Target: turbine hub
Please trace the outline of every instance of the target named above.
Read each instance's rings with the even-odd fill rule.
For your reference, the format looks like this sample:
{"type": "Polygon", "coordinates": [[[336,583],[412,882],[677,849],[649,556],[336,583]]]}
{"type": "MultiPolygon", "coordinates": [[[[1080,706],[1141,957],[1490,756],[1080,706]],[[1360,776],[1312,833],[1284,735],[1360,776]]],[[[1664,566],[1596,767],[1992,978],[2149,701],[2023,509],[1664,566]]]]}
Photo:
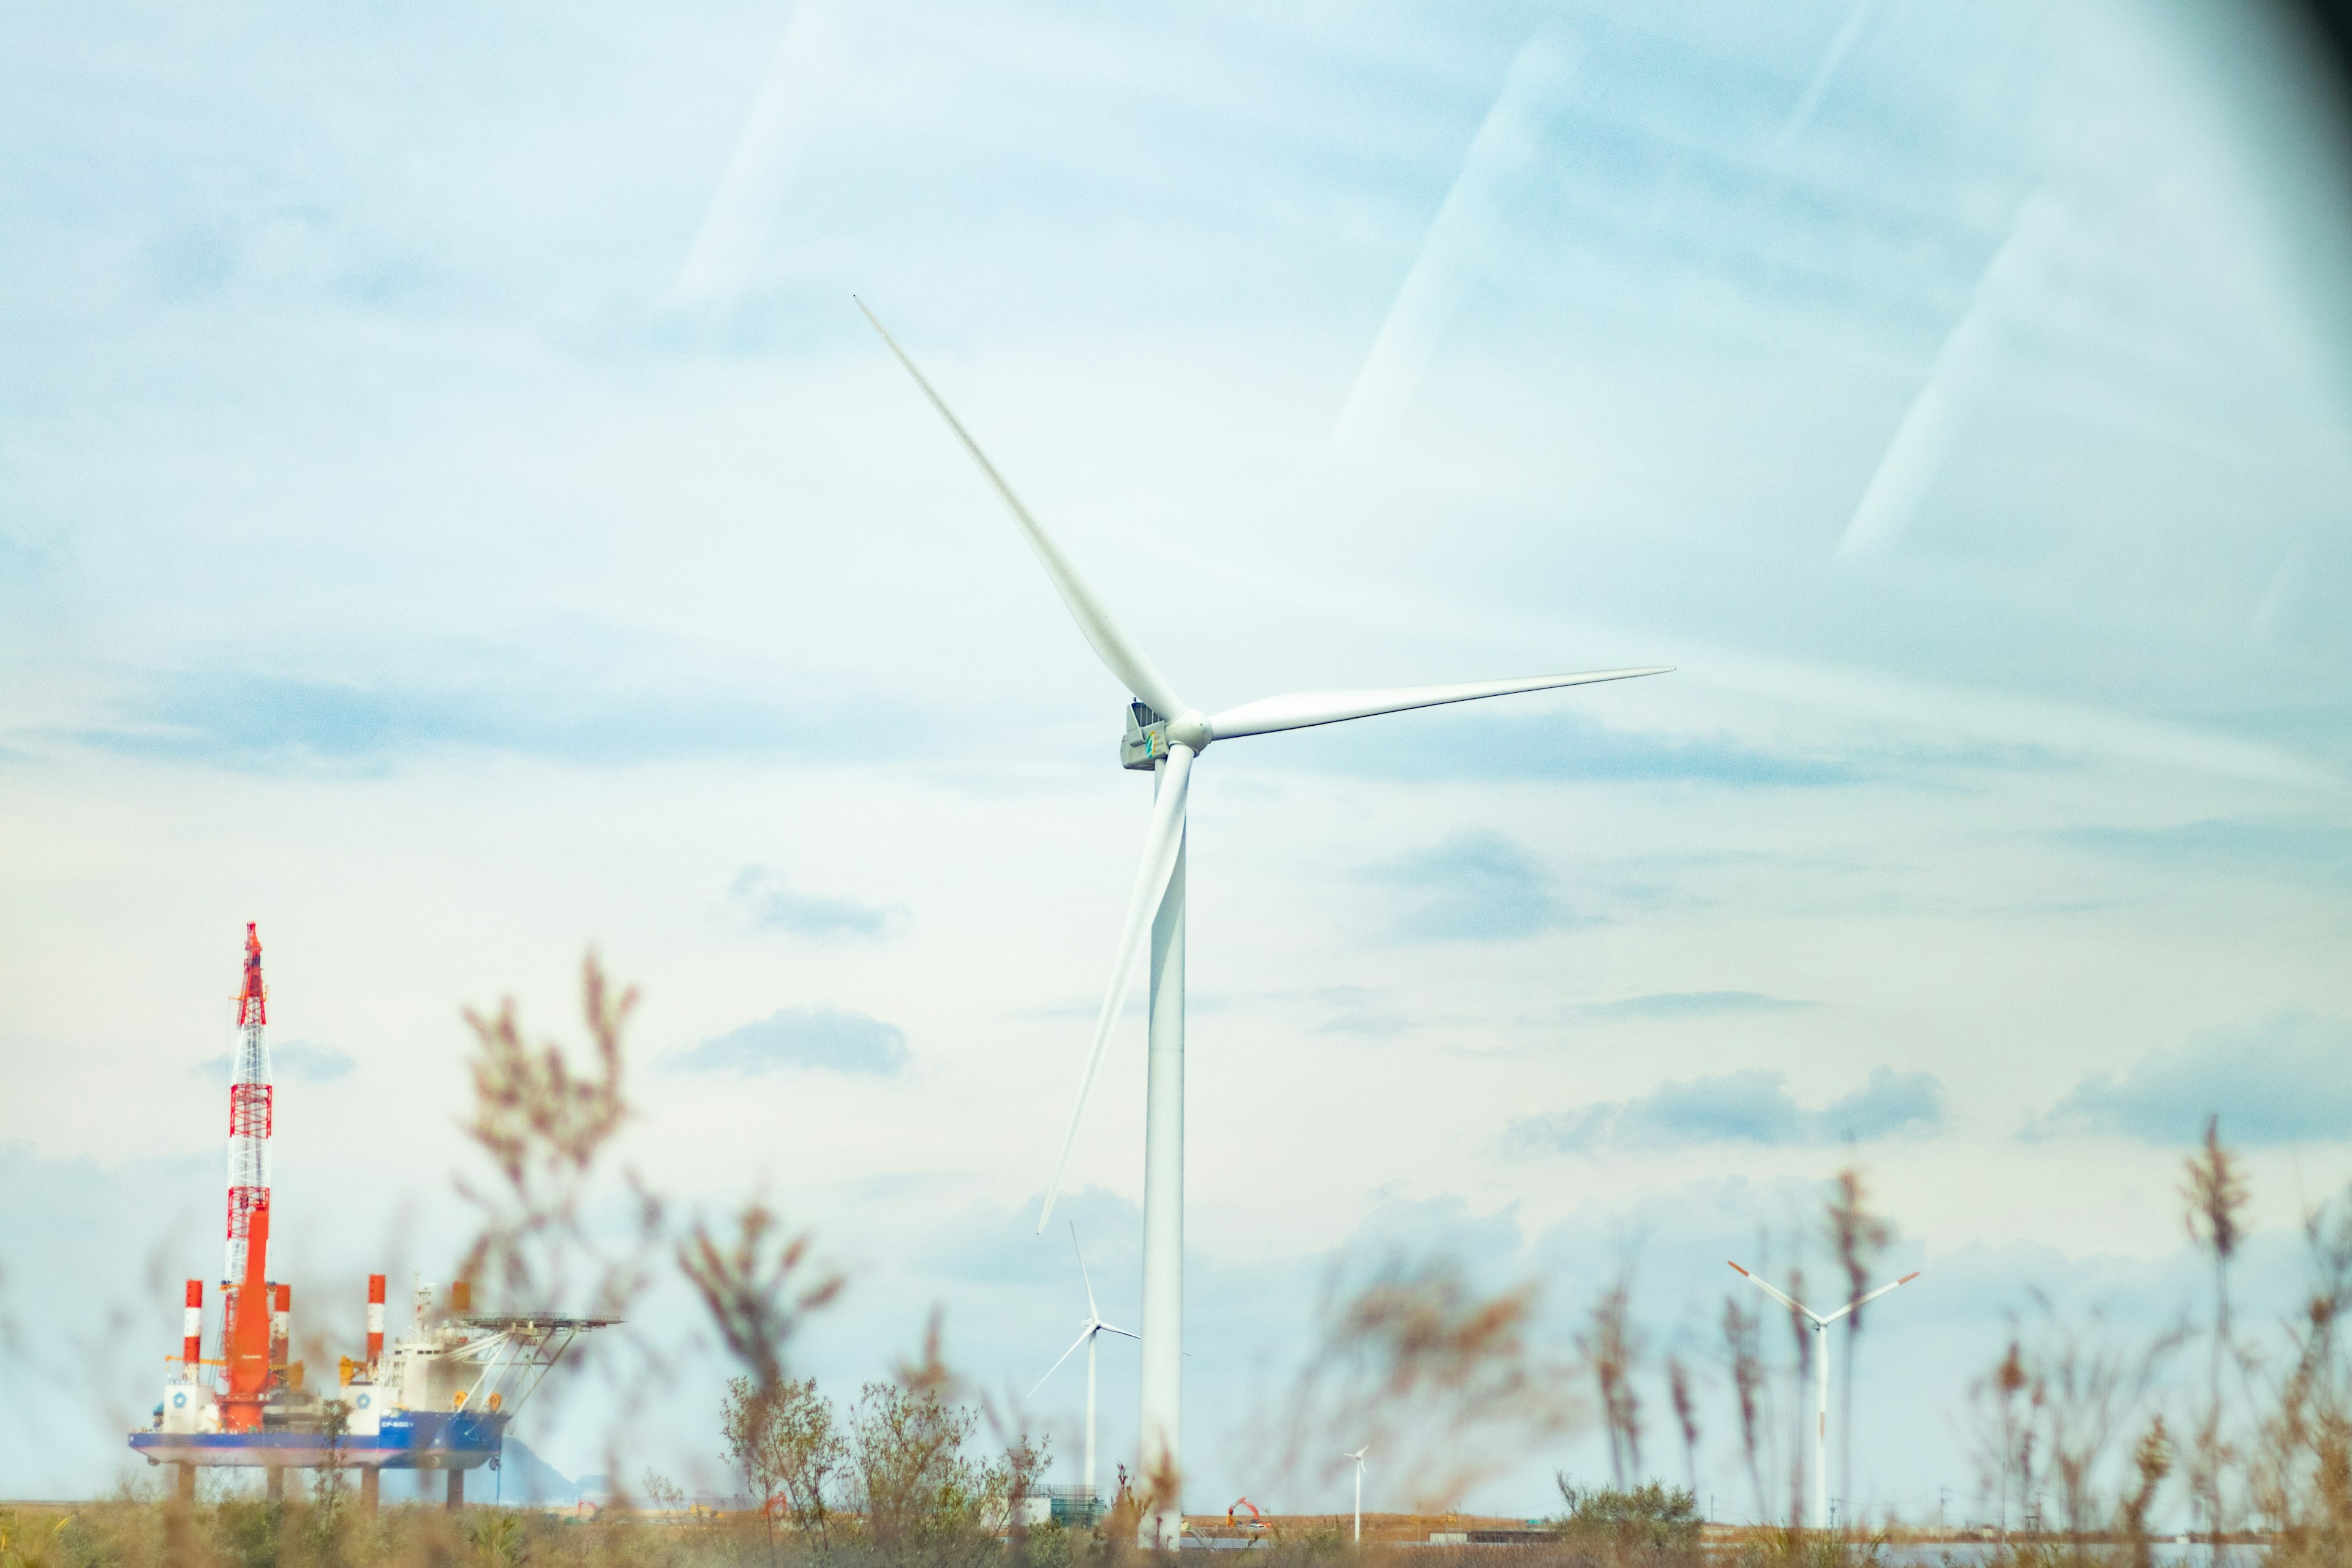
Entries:
{"type": "Polygon", "coordinates": [[[1188,709],[1167,722],[1166,732],[1171,744],[1182,744],[1197,753],[1205,751],[1213,737],[1208,718],[1196,710],[1188,709]]]}

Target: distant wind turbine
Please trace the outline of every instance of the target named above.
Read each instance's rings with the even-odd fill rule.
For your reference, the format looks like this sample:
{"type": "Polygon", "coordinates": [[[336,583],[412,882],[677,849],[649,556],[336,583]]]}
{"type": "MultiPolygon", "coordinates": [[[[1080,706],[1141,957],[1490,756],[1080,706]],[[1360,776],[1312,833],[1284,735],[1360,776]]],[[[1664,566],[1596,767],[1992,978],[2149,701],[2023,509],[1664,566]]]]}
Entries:
{"type": "Polygon", "coordinates": [[[1343,1456],[1355,1461],[1354,1542],[1360,1544],[1361,1531],[1362,1492],[1365,1458],[1370,1447],[1369,1444],[1343,1456]]]}
{"type": "Polygon", "coordinates": [[[1097,1497],[1097,1338],[1105,1331],[1136,1340],[1139,1336],[1105,1322],[1100,1317],[1073,1223],[1070,1227],[1087,1300],[1087,1318],[1079,1336],[1049,1370],[1032,1392],[1032,1398],[1081,1344],[1087,1350],[1087,1394],[1085,1433],[1084,1482],[1090,1505],[1097,1497]]]}
{"type": "Polygon", "coordinates": [[[1817,1390],[1817,1424],[1814,1473],[1814,1515],[1821,1527],[1827,1527],[1826,1470],[1826,1422],[1829,1376],[1826,1330],[1832,1322],[1921,1276],[1917,1270],[1853,1300],[1825,1317],[1818,1314],[1735,1262],[1728,1263],[1731,1268],[1776,1300],[1811,1321],[1816,1335],[1817,1390]]]}
{"type": "Polygon", "coordinates": [[[1159,1510],[1141,1526],[1149,1544],[1173,1550],[1181,1539],[1181,1499],[1163,1492],[1181,1475],[1183,1059],[1186,802],[1194,759],[1215,742],[1466,700],[1664,673],[1657,667],[1395,689],[1306,691],[1261,700],[1209,715],[1185,702],[1036,521],[939,395],[860,300],[858,307],[981,469],[1020,531],[1098,658],[1131,694],[1121,750],[1122,766],[1155,773],[1155,802],[1107,993],[1037,1230],[1042,1234],[1065,1176],[1086,1105],[1149,930],[1150,947],[1146,1121],[1139,1464],[1159,1510]]]}

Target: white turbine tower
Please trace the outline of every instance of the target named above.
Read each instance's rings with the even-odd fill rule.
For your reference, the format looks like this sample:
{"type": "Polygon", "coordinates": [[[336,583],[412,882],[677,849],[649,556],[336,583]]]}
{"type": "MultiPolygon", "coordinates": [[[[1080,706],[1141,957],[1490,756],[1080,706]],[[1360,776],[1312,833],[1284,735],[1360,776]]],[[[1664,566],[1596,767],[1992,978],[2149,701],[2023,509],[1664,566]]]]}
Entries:
{"type": "Polygon", "coordinates": [[[1073,1223],[1071,1232],[1087,1298],[1087,1319],[1077,1338],[1032,1390],[1032,1399],[1059,1367],[1083,1344],[1087,1352],[1087,1392],[1084,1460],[1084,1480],[1090,1506],[1099,1494],[1097,1489],[1097,1339],[1104,1331],[1136,1340],[1139,1336],[1105,1322],[1099,1315],[1073,1223]]]}
{"type": "Polygon", "coordinates": [[[1826,1331],[1830,1324],[1873,1300],[1920,1277],[1918,1270],[1850,1301],[1824,1318],[1735,1262],[1728,1265],[1761,1289],[1810,1321],[1815,1332],[1815,1356],[1817,1366],[1817,1423],[1814,1475],[1814,1513],[1818,1528],[1827,1527],[1826,1468],[1826,1418],[1828,1405],[1828,1354],[1826,1331]]]}
{"type": "Polygon", "coordinates": [[[1261,735],[1444,704],[1666,672],[1657,667],[1381,689],[1316,690],[1264,699],[1209,715],[1183,700],[1037,523],[952,412],[862,301],[860,310],[978,465],[1027,542],[1097,656],[1131,695],[1121,754],[1124,767],[1155,773],[1155,801],[1112,972],[1066,1135],[1037,1226],[1042,1234],[1062,1183],[1080,1121],[1148,928],[1150,938],[1142,1299],[1139,1474],[1159,1506],[1142,1526],[1147,1543],[1173,1549],[1181,1531],[1181,1429],[1183,1067],[1186,799],[1193,761],[1213,742],[1261,735]]]}
{"type": "Polygon", "coordinates": [[[1362,1493],[1365,1457],[1370,1447],[1368,1444],[1359,1449],[1342,1456],[1355,1461],[1355,1491],[1353,1541],[1360,1544],[1361,1533],[1362,1493]]]}

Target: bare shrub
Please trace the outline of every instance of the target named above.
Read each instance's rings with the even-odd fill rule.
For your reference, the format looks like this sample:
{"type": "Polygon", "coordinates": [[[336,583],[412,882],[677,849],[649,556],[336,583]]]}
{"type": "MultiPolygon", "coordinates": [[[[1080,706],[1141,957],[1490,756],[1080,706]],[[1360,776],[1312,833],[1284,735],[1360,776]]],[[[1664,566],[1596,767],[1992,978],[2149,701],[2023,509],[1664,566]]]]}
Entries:
{"type": "Polygon", "coordinates": [[[1726,1294],[1721,1324],[1727,1363],[1738,1416],[1742,1450],[1759,1518],[1770,1512],[1763,1479],[1759,1400],[1766,1383],[1760,1340],[1762,1322],[1760,1312],[1750,1313],[1738,1297],[1726,1294]]]}
{"type": "Polygon", "coordinates": [[[1974,1385],[1980,1457],[1989,1493],[1998,1498],[2003,1541],[2007,1541],[2011,1493],[2032,1508],[2046,1489],[2053,1497],[2057,1518],[2053,1538],[2068,1561],[2089,1561],[2113,1534],[2145,1544],[2147,1521],[2174,1460],[2162,1415],[2149,1411],[2160,1391],[2160,1373],[2182,1345],[2183,1333],[2174,1330],[2137,1346],[2095,1311],[2083,1323],[2069,1322],[2041,1300],[2031,1327],[2012,1326],[2011,1341],[1997,1367],[1974,1385]],[[2126,1453],[2117,1453],[2117,1444],[2135,1430],[2142,1435],[2126,1453]]]}
{"type": "Polygon", "coordinates": [[[2021,1497],[2030,1495],[2035,1478],[2035,1426],[2030,1404],[2032,1384],[2022,1343],[2013,1328],[2005,1353],[1990,1373],[1971,1384],[1970,1394],[1978,1440],[1978,1462],[1985,1493],[1995,1500],[2000,1541],[2006,1547],[2009,1532],[2009,1507],[2012,1484],[2021,1497]]]}
{"type": "Polygon", "coordinates": [[[758,1398],[772,1397],[783,1385],[785,1345],[808,1315],[833,1302],[846,1282],[836,1272],[819,1268],[810,1260],[811,1239],[806,1234],[784,1236],[772,1214],[756,1200],[739,1214],[732,1245],[722,1247],[698,1221],[677,1250],[679,1267],[700,1298],[726,1349],[748,1369],[758,1398]]]}
{"type": "Polygon", "coordinates": [[[1586,1327],[1577,1338],[1577,1347],[1594,1380],[1610,1447],[1613,1477],[1619,1492],[1642,1476],[1640,1402],[1632,1379],[1641,1347],[1639,1337],[1629,1322],[1631,1290],[1630,1270],[1622,1270],[1589,1310],[1586,1327]]]}
{"type": "Polygon", "coordinates": [[[2134,1568],[2148,1568],[2154,1561],[2148,1525],[2151,1510],[2159,1488],[2173,1468],[2174,1458],[2169,1436],[2162,1415],[2154,1416],[2134,1450],[2132,1466],[2137,1482],[2124,1499],[2118,1522],[2134,1568]]]}
{"type": "Polygon", "coordinates": [[[729,1459],[761,1506],[762,1518],[772,1522],[779,1515],[818,1543],[831,1543],[834,1517],[831,1503],[845,1470],[849,1446],[839,1431],[833,1405],[819,1393],[814,1379],[782,1381],[766,1391],[749,1374],[731,1379],[722,1411],[722,1431],[729,1459]]]}
{"type": "Polygon", "coordinates": [[[1002,1471],[972,1460],[964,1450],[978,1423],[977,1411],[950,1404],[936,1388],[873,1382],[865,1386],[850,1420],[849,1449],[852,1473],[869,1539],[887,1563],[936,1562],[961,1548],[974,1557],[998,1523],[991,1504],[1001,1506],[1006,1494],[1002,1471]]]}
{"type": "Polygon", "coordinates": [[[1314,1345],[1291,1391],[1287,1415],[1268,1426],[1286,1434],[1274,1467],[1286,1474],[1336,1475],[1339,1449],[1370,1442],[1390,1456],[1393,1473],[1416,1477],[1417,1504],[1441,1510],[1531,1442],[1549,1440],[1574,1429],[1584,1412],[1574,1393],[1574,1363],[1547,1353],[1532,1341],[1540,1289],[1528,1281],[1489,1296],[1474,1288],[1453,1258],[1391,1255],[1354,1289],[1343,1289],[1344,1271],[1335,1267],[1318,1305],[1314,1345]]]}
{"type": "Polygon", "coordinates": [[[583,1224],[583,1211],[600,1158],[630,1113],[623,1090],[624,1034],[639,995],[633,986],[615,995],[593,952],[583,963],[583,1005],[593,1052],[589,1063],[575,1063],[559,1041],[527,1044],[515,1001],[506,998],[494,1016],[468,1008],[464,1016],[477,1046],[469,1067],[475,1104],[465,1131],[489,1160],[499,1184],[484,1189],[460,1178],[458,1191],[481,1211],[480,1228],[460,1268],[459,1278],[492,1285],[511,1306],[540,1307],[572,1300],[572,1266],[583,1258],[599,1262],[586,1305],[616,1312],[634,1296],[640,1271],[606,1256],[583,1224]]]}
{"type": "MultiPolygon", "coordinates": [[[[765,1408],[786,1389],[786,1346],[808,1316],[834,1301],[845,1281],[813,1261],[811,1237],[792,1232],[756,1197],[717,1232],[699,1218],[677,1236],[665,1204],[632,1170],[609,1173],[615,1138],[632,1115],[625,1090],[627,1025],[638,1000],[635,988],[615,989],[593,952],[583,960],[582,999],[589,1047],[576,1056],[553,1038],[530,1044],[511,998],[493,1014],[466,1012],[476,1047],[469,1068],[474,1104],[465,1129],[495,1175],[487,1184],[459,1178],[459,1191],[478,1211],[478,1229],[459,1268],[459,1278],[487,1281],[509,1310],[572,1310],[616,1319],[644,1297],[669,1263],[691,1289],[721,1347],[745,1371],[749,1402],[733,1425],[747,1436],[771,1426],[765,1408]],[[606,1199],[618,1197],[625,1218],[614,1224],[606,1199]]],[[[620,1391],[624,1411],[635,1411],[667,1372],[667,1358],[647,1336],[624,1331],[622,1358],[606,1352],[607,1367],[627,1363],[620,1391]]],[[[607,1469],[622,1468],[614,1452],[607,1469]]]]}
{"type": "MultiPolygon", "coordinates": [[[[2057,1492],[2070,1549],[2081,1553],[2089,1539],[2132,1509],[2138,1489],[2112,1503],[2103,1476],[2108,1453],[2118,1434],[2135,1426],[2160,1368],[2179,1342],[2177,1335],[2161,1336],[2150,1345],[2133,1350],[2096,1314],[2085,1330],[2070,1330],[2052,1319],[2048,1342],[2035,1353],[2030,1371],[2037,1394],[2029,1403],[2042,1422],[2043,1463],[2057,1492]]],[[[2138,1504],[2143,1515],[2169,1460],[2153,1474],[2135,1464],[2150,1496],[2138,1504]]],[[[2153,1449],[2135,1455],[2136,1460],[2152,1462],[2160,1456],[2153,1449]]]]}
{"type": "Polygon", "coordinates": [[[2272,1561],[2279,1565],[2331,1564],[2352,1560],[2352,1366],[2348,1366],[2340,1328],[2352,1301],[2352,1192],[2307,1216],[2305,1226],[2308,1281],[2303,1310],[2289,1330],[2291,1359],[2259,1429],[2249,1479],[2254,1510],[2277,1533],[2272,1561]]]}
{"type": "MultiPolygon", "coordinates": [[[[765,1505],[781,1496],[786,1516],[794,1525],[829,1540],[830,1519],[823,1485],[838,1460],[830,1405],[816,1394],[814,1382],[794,1384],[786,1375],[785,1348],[808,1316],[835,1301],[845,1283],[840,1275],[812,1262],[810,1237],[786,1234],[765,1205],[755,1199],[737,1215],[732,1240],[724,1246],[699,1220],[676,1248],[677,1265],[701,1301],[722,1345],[746,1372],[730,1382],[722,1426],[729,1458],[765,1505]]],[[[773,1535],[774,1512],[763,1506],[762,1516],[773,1535]]]]}
{"type": "Polygon", "coordinates": [[[2220,1142],[2217,1116],[2210,1118],[2201,1148],[2186,1161],[2185,1220],[2190,1238],[2209,1254],[2213,1265],[2215,1308],[2210,1335],[2208,1401],[2189,1457],[2189,1483],[2200,1500],[2209,1536],[2218,1544],[2227,1528],[2223,1483],[2225,1473],[2239,1457],[2224,1431],[2223,1368],[2236,1353],[2230,1312],[2229,1271],[2242,1238],[2242,1216],[2252,1196],[2237,1155],[2220,1142]]]}
{"type": "Polygon", "coordinates": [[[1687,1487],[1695,1497],[1697,1488],[1696,1459],[1700,1436],[1696,1400],[1689,1372],[1679,1357],[1669,1355],[1666,1363],[1669,1394],[1685,1449],[1687,1487]]]}

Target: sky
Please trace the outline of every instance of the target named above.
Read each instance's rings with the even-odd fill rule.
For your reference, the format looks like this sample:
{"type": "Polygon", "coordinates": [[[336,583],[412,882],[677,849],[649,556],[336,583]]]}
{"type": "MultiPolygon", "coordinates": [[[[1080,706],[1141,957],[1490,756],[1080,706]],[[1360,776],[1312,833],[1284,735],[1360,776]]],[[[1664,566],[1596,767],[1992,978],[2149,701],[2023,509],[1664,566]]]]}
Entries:
{"type": "MultiPolygon", "coordinates": [[[[2208,9],[1735,3],[1677,17],[1633,4],[1341,8],[834,5],[13,8],[0,22],[0,1305],[10,1397],[0,1495],[80,1495],[113,1483],[177,1331],[178,1279],[215,1273],[228,1023],[247,921],[258,922],[271,988],[278,1234],[307,1330],[355,1345],[366,1272],[444,1280],[465,1242],[465,1010],[514,997],[531,1030],[576,1038],[582,954],[639,987],[625,1160],[688,1211],[767,1196],[851,1281],[796,1353],[843,1395],[914,1352],[932,1310],[973,1386],[1024,1397],[1084,1319],[1068,1237],[1033,1234],[1131,879],[1150,787],[1114,765],[1123,705],[990,492],[850,302],[871,305],[1188,701],[1657,663],[1672,675],[1216,745],[1192,788],[1186,1418],[1187,1506],[1340,1507],[1337,1466],[1280,1473],[1265,1445],[1329,1278],[1391,1250],[1451,1257],[1492,1288],[1538,1279],[1555,1341],[1622,1269],[1636,1282],[1649,1468],[1752,1514],[1713,1330],[1737,1256],[1825,1277],[1820,1205],[1836,1171],[1859,1165],[1919,1282],[1872,1314],[1859,1353],[1851,1510],[1977,1509],[1968,1398],[2016,1319],[2153,1333],[2203,1299],[2176,1190],[2208,1115],[2251,1161],[2257,1224],[2245,1287],[2266,1324],[2293,1302],[2298,1216],[2352,1182],[2352,342],[2343,184],[2282,36],[2208,9]],[[1700,1369],[1703,1440],[1688,1464],[1664,1410],[1667,1354],[1700,1369]]],[[[1079,1132],[1068,1200],[1107,1317],[1136,1313],[1143,1057],[1132,1007],[1079,1132]]],[[[648,1303],[646,1331],[686,1346],[625,1436],[629,1459],[715,1487],[719,1360],[674,1295],[648,1303]]],[[[1532,1516],[1608,1461],[1592,1429],[1504,1461],[1465,1500],[1532,1516]]],[[[606,1463],[593,1388],[516,1427],[569,1475],[606,1463]]],[[[1083,1380],[1064,1372],[1028,1402],[1073,1480],[1083,1380]]],[[[1105,1468],[1134,1453],[1133,1363],[1105,1348],[1105,1468]]],[[[1368,1507],[1416,1500],[1375,1462],[1368,1507]]]]}

